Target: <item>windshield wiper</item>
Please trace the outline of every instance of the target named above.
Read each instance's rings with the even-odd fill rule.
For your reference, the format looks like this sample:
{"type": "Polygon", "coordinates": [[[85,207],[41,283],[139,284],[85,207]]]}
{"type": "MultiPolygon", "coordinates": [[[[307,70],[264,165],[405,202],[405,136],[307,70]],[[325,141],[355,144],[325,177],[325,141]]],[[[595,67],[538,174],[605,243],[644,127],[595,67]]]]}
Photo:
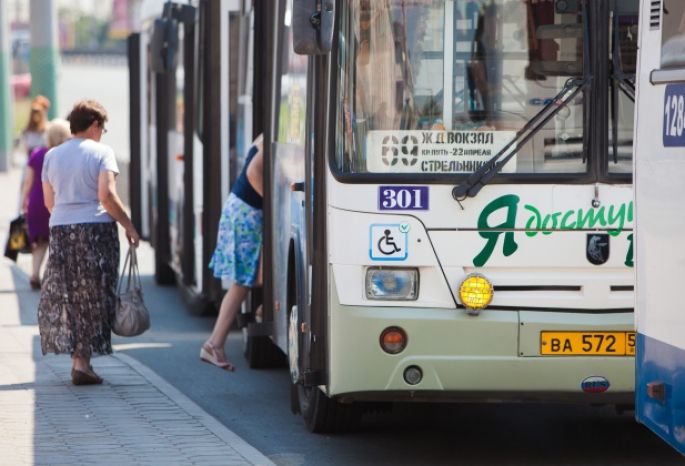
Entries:
{"type": "Polygon", "coordinates": [[[515,137],[481,167],[470,175],[463,183],[453,188],[452,193],[453,198],[459,202],[469,197],[475,197],[478,193],[518,151],[518,147],[523,145],[529,140],[581,91],[590,81],[590,76],[580,79],[569,78],[559,93],[516,133],[515,137]]]}
{"type": "MultiPolygon", "coordinates": [[[[469,175],[465,182],[452,188],[452,196],[458,203],[468,197],[475,197],[479,192],[517,152],[519,145],[523,145],[529,140],[553,117],[575,97],[583,88],[589,84],[592,78],[590,72],[589,23],[587,13],[587,0],[583,0],[583,5],[581,14],[583,29],[583,75],[582,79],[572,78],[568,79],[559,93],[516,133],[515,137],[494,156],[476,171],[469,175]]],[[[588,126],[588,120],[585,116],[584,126],[588,126]]],[[[582,161],[585,162],[585,154],[582,161]]],[[[587,111],[587,104],[584,110],[587,111]]]]}

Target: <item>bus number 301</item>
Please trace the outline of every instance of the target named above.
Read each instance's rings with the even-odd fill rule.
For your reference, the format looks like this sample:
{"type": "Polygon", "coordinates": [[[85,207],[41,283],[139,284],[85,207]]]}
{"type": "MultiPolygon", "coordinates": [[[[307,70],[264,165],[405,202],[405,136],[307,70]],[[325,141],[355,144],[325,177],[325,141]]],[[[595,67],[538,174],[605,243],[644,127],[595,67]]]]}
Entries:
{"type": "Polygon", "coordinates": [[[428,186],[379,186],[379,210],[428,210],[429,201],[428,196],[428,186]]]}

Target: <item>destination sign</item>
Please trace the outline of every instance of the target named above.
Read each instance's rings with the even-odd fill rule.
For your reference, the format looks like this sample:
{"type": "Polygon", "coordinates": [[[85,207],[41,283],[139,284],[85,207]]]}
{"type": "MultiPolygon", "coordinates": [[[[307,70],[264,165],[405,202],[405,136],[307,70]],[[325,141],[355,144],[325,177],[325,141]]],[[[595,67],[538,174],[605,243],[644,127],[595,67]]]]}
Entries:
{"type": "MultiPolygon", "coordinates": [[[[366,139],[367,171],[377,173],[470,173],[476,171],[495,155],[516,136],[514,131],[435,131],[407,130],[405,131],[369,131],[366,139]]],[[[503,167],[502,172],[516,172],[515,156],[503,167]]]]}

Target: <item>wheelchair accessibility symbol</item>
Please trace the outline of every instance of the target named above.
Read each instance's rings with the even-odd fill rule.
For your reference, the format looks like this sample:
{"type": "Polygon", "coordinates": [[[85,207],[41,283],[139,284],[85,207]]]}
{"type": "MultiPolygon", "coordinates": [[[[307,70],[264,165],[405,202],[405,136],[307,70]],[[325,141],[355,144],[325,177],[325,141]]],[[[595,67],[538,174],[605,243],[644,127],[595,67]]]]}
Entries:
{"type": "Polygon", "coordinates": [[[370,258],[375,261],[400,261],[405,260],[408,256],[408,239],[409,225],[405,223],[400,224],[372,224],[370,227],[370,258]]]}

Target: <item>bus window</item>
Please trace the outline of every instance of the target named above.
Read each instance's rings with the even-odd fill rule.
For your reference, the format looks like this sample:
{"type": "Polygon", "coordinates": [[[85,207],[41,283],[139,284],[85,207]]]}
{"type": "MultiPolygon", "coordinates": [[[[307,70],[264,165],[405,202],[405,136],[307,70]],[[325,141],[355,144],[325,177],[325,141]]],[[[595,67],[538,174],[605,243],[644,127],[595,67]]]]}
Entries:
{"type": "Polygon", "coordinates": [[[662,12],[662,37],[661,60],[661,66],[665,68],[680,67],[685,66],[685,3],[681,0],[664,0],[662,12]]]}
{"type": "MultiPolygon", "coordinates": [[[[468,173],[473,171],[474,163],[455,163],[458,147],[432,147],[420,150],[430,158],[430,163],[416,163],[420,142],[465,137],[480,141],[466,148],[469,157],[493,155],[510,141],[535,115],[552,102],[569,81],[583,78],[583,12],[580,2],[555,2],[551,0],[470,0],[445,2],[386,0],[354,0],[345,3],[340,19],[338,92],[341,105],[338,121],[340,138],[337,154],[338,168],[345,173],[468,173]],[[471,136],[474,132],[484,132],[488,135],[471,136]]],[[[502,171],[528,174],[587,173],[583,152],[584,120],[582,90],[552,118],[524,145],[518,148],[517,156],[502,171]]]]}
{"type": "Polygon", "coordinates": [[[284,16],[283,33],[281,44],[281,56],[284,64],[282,68],[283,72],[280,78],[280,100],[279,104],[277,142],[304,145],[305,116],[306,106],[306,76],[308,60],[307,56],[295,54],[293,50],[292,27],[291,21],[292,15],[292,0],[288,0],[286,4],[286,11],[284,16]]]}
{"type": "Polygon", "coordinates": [[[638,27],[638,14],[639,2],[635,0],[616,0],[612,8],[612,17],[610,25],[611,55],[612,64],[609,84],[610,113],[609,130],[609,173],[632,173],[633,138],[633,121],[635,94],[635,76],[637,49],[638,27]]]}

